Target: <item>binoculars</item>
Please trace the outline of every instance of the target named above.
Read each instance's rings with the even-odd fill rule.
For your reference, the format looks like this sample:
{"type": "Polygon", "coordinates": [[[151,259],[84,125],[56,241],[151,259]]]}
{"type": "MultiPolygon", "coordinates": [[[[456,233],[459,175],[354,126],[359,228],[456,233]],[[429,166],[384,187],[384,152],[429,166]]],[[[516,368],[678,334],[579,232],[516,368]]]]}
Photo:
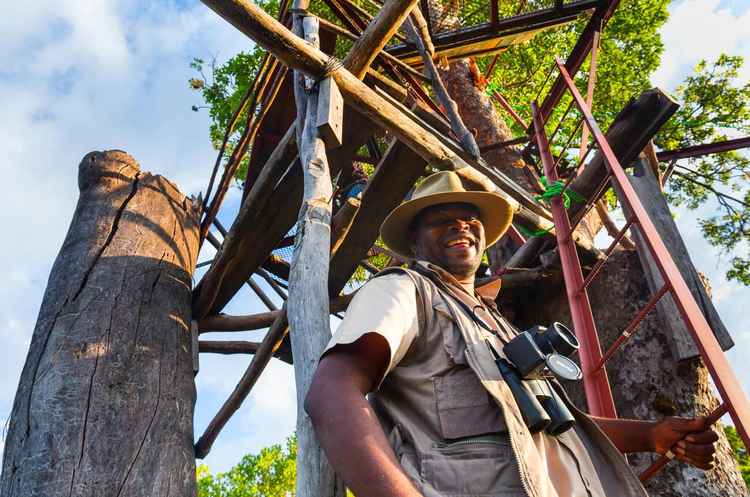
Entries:
{"type": "Polygon", "coordinates": [[[506,358],[501,357],[487,339],[486,340],[500,373],[513,394],[514,398],[531,433],[536,433],[543,430],[552,435],[556,436],[570,429],[575,423],[574,418],[562,400],[547,379],[549,375],[548,371],[561,378],[573,381],[582,378],[581,369],[569,358],[579,349],[579,343],[574,334],[561,323],[555,322],[550,327],[536,326],[519,334],[504,346],[503,351],[506,358]]]}

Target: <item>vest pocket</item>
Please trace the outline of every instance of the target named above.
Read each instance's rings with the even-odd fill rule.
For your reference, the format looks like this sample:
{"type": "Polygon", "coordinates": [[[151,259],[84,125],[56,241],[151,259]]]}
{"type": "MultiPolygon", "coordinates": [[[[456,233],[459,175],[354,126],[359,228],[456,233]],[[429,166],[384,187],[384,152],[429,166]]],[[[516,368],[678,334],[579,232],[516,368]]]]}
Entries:
{"type": "Polygon", "coordinates": [[[507,436],[501,435],[492,437],[468,439],[446,444],[437,445],[429,454],[425,454],[422,461],[422,480],[436,492],[425,491],[425,495],[434,495],[444,497],[527,497],[520,482],[518,468],[507,436]]]}
{"type": "Polygon", "coordinates": [[[434,388],[437,401],[438,415],[443,438],[449,440],[507,431],[500,409],[495,402],[491,401],[490,396],[471,368],[456,369],[445,376],[433,378],[434,388]]]}

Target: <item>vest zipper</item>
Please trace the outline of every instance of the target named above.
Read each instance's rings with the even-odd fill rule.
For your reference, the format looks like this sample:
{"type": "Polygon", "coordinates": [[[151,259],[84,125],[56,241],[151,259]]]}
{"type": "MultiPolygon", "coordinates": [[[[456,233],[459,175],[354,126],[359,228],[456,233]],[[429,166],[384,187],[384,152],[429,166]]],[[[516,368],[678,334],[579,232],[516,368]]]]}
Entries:
{"type": "Polygon", "coordinates": [[[512,452],[518,468],[519,474],[519,478],[521,482],[523,489],[527,496],[531,497],[534,495],[531,491],[529,486],[528,479],[522,470],[522,465],[517,445],[514,441],[514,436],[509,430],[509,438],[511,445],[512,452]]]}
{"type": "Polygon", "coordinates": [[[500,445],[498,446],[506,445],[502,441],[495,439],[487,439],[478,438],[474,439],[459,440],[454,442],[438,443],[436,444],[437,448],[449,448],[462,446],[483,445],[500,445]]]}

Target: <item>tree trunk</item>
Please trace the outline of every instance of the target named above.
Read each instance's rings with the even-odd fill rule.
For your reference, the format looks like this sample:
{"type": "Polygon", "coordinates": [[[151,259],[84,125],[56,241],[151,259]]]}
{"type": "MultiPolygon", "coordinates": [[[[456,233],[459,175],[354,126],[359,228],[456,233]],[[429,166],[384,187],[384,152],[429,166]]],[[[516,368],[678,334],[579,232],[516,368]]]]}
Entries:
{"type": "MultiPolygon", "coordinates": [[[[659,320],[655,313],[641,324],[636,334],[608,365],[608,372],[619,417],[642,419],[657,419],[667,415],[695,416],[708,414],[718,403],[711,391],[708,372],[699,360],[677,362],[673,359],[659,320]]],[[[603,348],[608,347],[651,296],[643,271],[634,252],[618,252],[610,259],[590,289],[589,293],[603,348]]],[[[720,438],[717,454],[717,469],[705,472],[674,461],[646,485],[651,495],[668,497],[687,496],[742,496],[747,492],[723,432],[717,427],[720,438]]],[[[456,100],[464,123],[476,132],[477,143],[482,147],[514,138],[492,103],[482,90],[476,66],[470,58],[452,62],[449,69],[441,74],[452,97],[456,100]]],[[[562,286],[544,283],[527,291],[515,291],[512,305],[503,306],[507,316],[522,327],[538,324],[547,324],[555,319],[570,324],[568,303],[562,286]]],[[[501,170],[526,189],[530,189],[529,180],[519,167],[521,159],[517,149],[509,148],[490,150],[483,155],[489,164],[501,170]]],[[[500,243],[489,252],[492,266],[503,265],[513,247],[506,238],[505,243],[500,243]]],[[[591,239],[602,226],[598,216],[592,212],[583,223],[591,239]]],[[[566,386],[579,406],[586,406],[582,383],[566,386]]],[[[654,458],[649,454],[629,457],[637,472],[646,468],[654,458]]]]}
{"type": "Polygon", "coordinates": [[[52,269],[13,406],[5,449],[0,491],[2,497],[65,496],[194,496],[196,491],[192,420],[195,397],[191,354],[190,315],[191,278],[198,249],[198,205],[179,192],[174,185],[162,177],[142,172],[134,159],[120,150],[86,154],[79,167],[79,201],[65,240],[52,269]]]}
{"type": "MultiPolygon", "coordinates": [[[[467,127],[475,132],[477,144],[482,148],[516,138],[511,133],[510,129],[484,91],[481,74],[473,59],[460,59],[451,62],[448,70],[441,71],[441,75],[452,98],[456,101],[462,118],[467,127]]],[[[487,162],[504,173],[529,192],[534,192],[534,187],[528,173],[524,171],[525,164],[519,146],[509,146],[485,151],[482,155],[487,162]]],[[[492,269],[502,267],[518,247],[506,237],[488,251],[492,269]]],[[[601,221],[595,211],[591,211],[581,223],[577,231],[592,240],[601,227],[601,221]]]]}

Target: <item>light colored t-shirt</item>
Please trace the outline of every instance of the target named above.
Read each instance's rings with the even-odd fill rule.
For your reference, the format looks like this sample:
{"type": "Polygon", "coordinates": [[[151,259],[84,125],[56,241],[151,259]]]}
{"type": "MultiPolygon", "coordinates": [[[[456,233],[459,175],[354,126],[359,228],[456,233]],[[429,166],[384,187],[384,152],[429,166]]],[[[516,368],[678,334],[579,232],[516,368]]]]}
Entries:
{"type": "MultiPolygon", "coordinates": [[[[388,274],[370,280],[357,292],[348,308],[344,319],[326,347],[324,354],[339,344],[350,344],[368,333],[376,333],[385,339],[390,349],[390,361],[384,377],[394,369],[404,357],[413,343],[419,332],[416,288],[410,278],[401,274],[388,274]]],[[[572,452],[555,437],[542,432],[533,435],[539,458],[539,464],[547,466],[547,472],[550,476],[549,486],[546,490],[546,497],[603,497],[603,493],[587,491],[586,486],[591,487],[591,481],[584,485],[580,467],[572,452]]],[[[577,438],[569,433],[563,436],[568,443],[581,444],[577,438]]]]}

